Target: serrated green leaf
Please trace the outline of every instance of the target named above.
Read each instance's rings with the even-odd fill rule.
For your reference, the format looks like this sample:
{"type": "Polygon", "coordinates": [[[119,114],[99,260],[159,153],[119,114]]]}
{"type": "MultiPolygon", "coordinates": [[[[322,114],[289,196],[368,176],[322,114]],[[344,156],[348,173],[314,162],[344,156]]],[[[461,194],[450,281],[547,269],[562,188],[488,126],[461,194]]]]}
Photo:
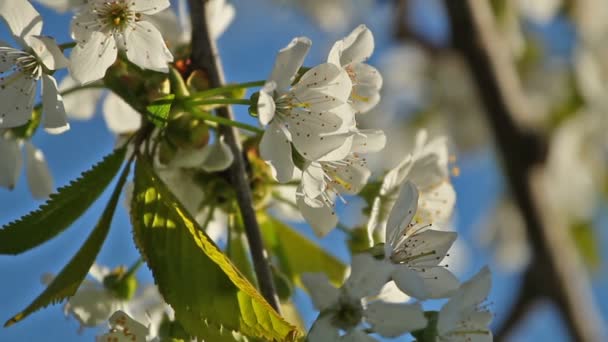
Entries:
{"type": "Polygon", "coordinates": [[[150,121],[156,126],[161,128],[166,126],[171,109],[172,105],[172,101],[174,100],[175,96],[174,94],[170,94],[153,102],[146,107],[147,111],[147,116],[150,121]]]}
{"type": "Polygon", "coordinates": [[[141,158],[137,162],[135,172],[135,187],[131,210],[131,216],[136,244],[150,267],[160,291],[165,299],[175,311],[175,317],[189,333],[197,337],[212,341],[208,329],[237,331],[249,337],[256,337],[268,340],[293,341],[300,333],[276,313],[253,286],[218,248],[154,172],[148,161],[141,158]]]}
{"type": "Polygon", "coordinates": [[[116,150],[68,185],[58,189],[57,193],[52,194],[47,202],[34,211],[4,226],[0,231],[0,254],[19,254],[31,249],[55,237],[66,229],[87,210],[94,201],[98,198],[118,172],[124,160],[126,148],[121,148],[116,150]]]}
{"type": "Polygon", "coordinates": [[[129,166],[126,166],[123,171],[118,181],[110,199],[94,229],[80,249],[43,292],[29,305],[22,311],[14,316],[6,322],[4,326],[7,327],[20,321],[32,313],[51,304],[60,302],[73,295],[81,284],[95,260],[108,234],[113,216],[123,187],[129,173],[129,166]]]}
{"type": "Polygon", "coordinates": [[[334,285],[339,286],[343,283],[346,267],[343,263],[313,242],[282,222],[264,214],[259,214],[258,217],[263,235],[265,245],[278,260],[282,271],[294,282],[301,285],[299,277],[301,273],[308,272],[321,272],[326,273],[330,280],[334,285]]]}

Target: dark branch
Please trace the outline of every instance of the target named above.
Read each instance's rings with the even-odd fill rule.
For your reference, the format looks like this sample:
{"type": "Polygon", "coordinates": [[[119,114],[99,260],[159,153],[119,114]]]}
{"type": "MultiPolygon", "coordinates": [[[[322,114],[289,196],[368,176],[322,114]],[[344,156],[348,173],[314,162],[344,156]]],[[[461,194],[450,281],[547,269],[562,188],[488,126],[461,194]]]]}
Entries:
{"type": "MultiPolygon", "coordinates": [[[[546,151],[542,138],[525,129],[524,123],[528,108],[519,83],[513,61],[504,47],[509,44],[501,42],[488,1],[478,0],[445,0],[451,22],[454,47],[459,49],[469,66],[485,109],[487,120],[493,131],[498,150],[502,156],[506,177],[526,224],[528,238],[535,255],[527,274],[533,273],[533,284],[526,280],[519,303],[529,304],[532,300],[528,297],[526,286],[536,286],[538,291],[531,292],[535,300],[545,295],[556,304],[573,339],[577,341],[602,341],[601,324],[591,296],[588,280],[578,254],[561,222],[552,222],[547,210],[543,207],[542,170],[540,163],[544,160],[546,151]]],[[[509,329],[500,329],[502,336],[522,318],[525,310],[515,306],[506,320],[509,329]]]]}
{"type": "MultiPolygon", "coordinates": [[[[237,200],[248,240],[255,271],[261,292],[264,297],[275,310],[279,311],[278,299],[267,257],[263,244],[253,204],[252,196],[246,168],[246,161],[239,138],[239,134],[235,127],[221,126],[221,130],[226,142],[230,147],[234,156],[234,161],[229,170],[230,179],[237,195],[237,200]]],[[[218,87],[224,84],[223,71],[215,42],[209,35],[204,5],[207,0],[189,0],[190,12],[192,24],[192,47],[191,60],[193,68],[206,72],[211,87],[218,87]]],[[[217,111],[217,115],[233,121],[233,114],[230,106],[220,107],[217,111]]]]}

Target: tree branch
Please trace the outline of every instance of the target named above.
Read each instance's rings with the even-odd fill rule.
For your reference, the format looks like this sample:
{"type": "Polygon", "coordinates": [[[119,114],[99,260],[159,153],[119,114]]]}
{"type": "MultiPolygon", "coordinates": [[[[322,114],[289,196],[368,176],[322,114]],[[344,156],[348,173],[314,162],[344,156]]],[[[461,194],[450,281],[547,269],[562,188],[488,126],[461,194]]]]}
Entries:
{"type": "MultiPolygon", "coordinates": [[[[493,130],[496,143],[502,158],[507,179],[526,224],[528,239],[534,252],[534,259],[527,274],[533,273],[534,277],[526,277],[518,305],[531,302],[526,293],[526,285],[537,287],[532,293],[534,300],[546,295],[556,304],[573,339],[577,341],[602,341],[602,325],[593,301],[585,269],[566,229],[561,222],[554,222],[543,201],[542,162],[547,155],[544,140],[525,128],[527,108],[514,65],[502,43],[488,2],[483,0],[445,0],[451,23],[454,46],[461,51],[471,71],[484,107],[488,122],[493,130]]],[[[496,339],[503,338],[521,317],[525,310],[515,306],[506,321],[509,329],[500,329],[501,335],[496,339]]]]}
{"type": "MultiPolygon", "coordinates": [[[[267,254],[264,248],[253,204],[252,196],[246,168],[246,156],[243,154],[238,132],[235,127],[219,126],[226,142],[230,147],[234,156],[234,161],[229,169],[230,179],[237,195],[237,199],[250,249],[255,272],[262,295],[275,310],[279,311],[278,298],[267,258],[267,254]]],[[[192,45],[191,60],[193,68],[200,70],[206,73],[211,87],[221,87],[224,83],[224,77],[220,59],[214,40],[210,38],[206,16],[205,4],[207,0],[189,0],[190,12],[192,24],[192,45]]],[[[217,115],[226,119],[233,120],[233,115],[231,106],[217,108],[217,115]]]]}

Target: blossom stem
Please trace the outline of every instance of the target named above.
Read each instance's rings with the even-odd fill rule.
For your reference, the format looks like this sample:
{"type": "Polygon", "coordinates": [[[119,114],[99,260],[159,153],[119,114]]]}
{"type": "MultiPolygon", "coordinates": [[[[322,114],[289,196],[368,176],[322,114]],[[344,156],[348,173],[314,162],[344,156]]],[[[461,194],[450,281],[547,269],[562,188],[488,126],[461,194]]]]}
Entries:
{"type": "Polygon", "coordinates": [[[240,105],[251,105],[251,101],[247,99],[211,99],[207,100],[203,99],[186,99],[185,102],[190,105],[235,105],[233,104],[240,105]]]}
{"type": "Polygon", "coordinates": [[[134,264],[130,266],[130,267],[127,271],[127,272],[122,276],[126,278],[134,274],[143,264],[143,258],[140,257],[134,264]]]}
{"type": "Polygon", "coordinates": [[[264,85],[266,81],[262,80],[260,81],[247,82],[245,83],[231,84],[220,87],[214,88],[199,92],[194,93],[190,95],[190,99],[202,99],[207,98],[218,95],[222,95],[231,92],[235,90],[251,88],[256,87],[260,87],[264,85]]]}
{"type": "MultiPolygon", "coordinates": [[[[271,271],[267,253],[265,249],[253,204],[253,198],[247,171],[247,157],[243,154],[238,131],[233,127],[220,127],[226,142],[230,147],[234,156],[234,160],[228,171],[230,181],[236,192],[237,201],[250,248],[250,252],[261,294],[276,311],[280,314],[279,300],[271,271]]],[[[207,21],[206,0],[188,0],[192,26],[192,48],[191,61],[194,68],[204,71],[208,76],[211,87],[221,87],[224,82],[223,70],[221,66],[221,62],[214,39],[210,35],[207,21]]],[[[230,106],[217,108],[217,116],[229,120],[233,120],[233,114],[230,106]]]]}
{"type": "Polygon", "coordinates": [[[257,134],[261,134],[265,131],[257,127],[244,123],[238,121],[232,120],[217,116],[213,115],[210,113],[201,110],[195,106],[189,106],[188,110],[194,117],[208,121],[217,123],[221,125],[234,127],[250,131],[257,134]]]}

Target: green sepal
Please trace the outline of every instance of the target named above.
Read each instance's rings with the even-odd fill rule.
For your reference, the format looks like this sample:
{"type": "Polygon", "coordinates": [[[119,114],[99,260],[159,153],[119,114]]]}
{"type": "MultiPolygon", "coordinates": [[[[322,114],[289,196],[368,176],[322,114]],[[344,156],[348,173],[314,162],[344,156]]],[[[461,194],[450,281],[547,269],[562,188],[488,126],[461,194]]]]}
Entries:
{"type": "Polygon", "coordinates": [[[160,291],[166,301],[174,309],[176,318],[188,333],[198,338],[213,341],[218,340],[217,331],[225,331],[229,336],[235,331],[246,336],[268,340],[293,341],[300,335],[299,331],[278,315],[246,278],[219,249],[155,173],[149,161],[139,157],[135,170],[135,186],[131,209],[131,216],[136,244],[151,270],[160,291]]]}
{"type": "Polygon", "coordinates": [[[94,201],[98,198],[118,172],[124,160],[126,148],[121,148],[116,150],[68,185],[58,189],[56,193],[51,195],[48,201],[35,210],[17,220],[6,225],[0,230],[0,254],[19,254],[31,249],[55,237],[66,229],[87,210],[94,201]]]}
{"type": "Polygon", "coordinates": [[[130,168],[128,164],[124,169],[118,181],[109,201],[104,210],[96,226],[80,249],[69,262],[52,281],[44,291],[29,305],[22,311],[14,316],[5,323],[5,328],[22,320],[30,314],[48,305],[60,302],[74,295],[93,264],[108,234],[114,213],[129,172],[130,168]]]}
{"type": "Polygon", "coordinates": [[[435,311],[427,311],[423,313],[427,319],[427,326],[423,329],[417,330],[410,333],[415,337],[417,342],[436,342],[438,334],[437,327],[439,312],[435,311]]]}

